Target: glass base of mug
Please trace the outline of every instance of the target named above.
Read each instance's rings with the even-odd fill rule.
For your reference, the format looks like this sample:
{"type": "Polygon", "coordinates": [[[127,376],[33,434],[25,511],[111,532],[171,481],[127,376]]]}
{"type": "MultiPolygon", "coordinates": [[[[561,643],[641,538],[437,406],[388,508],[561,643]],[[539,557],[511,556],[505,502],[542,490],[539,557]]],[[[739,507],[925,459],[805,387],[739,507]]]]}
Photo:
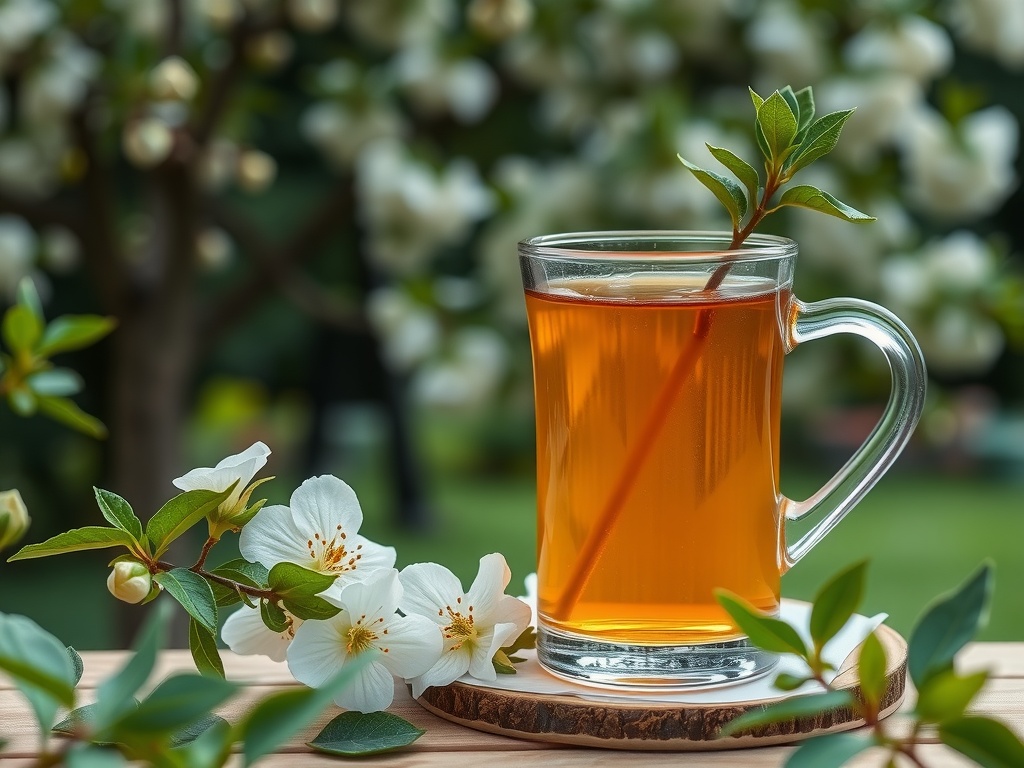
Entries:
{"type": "Polygon", "coordinates": [[[609,687],[649,687],[663,689],[686,689],[714,687],[748,681],[770,672],[778,662],[778,656],[755,647],[745,638],[719,643],[671,646],[627,644],[597,641],[592,638],[540,626],[537,632],[537,657],[540,664],[552,674],[574,682],[609,687]]]}

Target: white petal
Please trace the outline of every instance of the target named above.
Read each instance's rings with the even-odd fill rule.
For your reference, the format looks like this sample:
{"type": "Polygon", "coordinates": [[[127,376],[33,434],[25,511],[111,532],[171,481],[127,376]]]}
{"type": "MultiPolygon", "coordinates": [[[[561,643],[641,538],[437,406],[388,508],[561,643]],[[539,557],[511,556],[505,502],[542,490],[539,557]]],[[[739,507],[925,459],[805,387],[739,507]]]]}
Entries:
{"type": "Polygon", "coordinates": [[[363,625],[374,631],[373,623],[385,624],[396,613],[402,593],[402,588],[398,578],[398,572],[393,569],[377,571],[363,581],[345,585],[340,592],[340,604],[349,614],[351,623],[362,618],[363,625]],[[378,618],[384,618],[386,622],[378,622],[378,618]]]}
{"type": "Polygon", "coordinates": [[[474,606],[474,614],[478,623],[489,624],[500,618],[493,615],[511,577],[511,573],[503,556],[499,553],[492,553],[481,558],[477,576],[469,590],[466,597],[470,604],[474,606]]]}
{"type": "Polygon", "coordinates": [[[495,614],[492,618],[492,621],[513,624],[516,628],[515,635],[502,645],[507,645],[516,639],[531,623],[533,616],[533,609],[529,604],[520,599],[509,596],[503,596],[499,602],[495,614]]]}
{"type": "Polygon", "coordinates": [[[183,490],[213,490],[219,492],[225,490],[238,480],[239,491],[250,482],[257,472],[266,465],[270,450],[264,443],[258,441],[241,453],[227,457],[221,461],[213,468],[197,468],[172,481],[173,485],[183,490]]]}
{"type": "Polygon", "coordinates": [[[480,633],[474,644],[469,672],[473,677],[487,681],[492,681],[496,679],[496,674],[492,662],[493,657],[498,650],[514,640],[520,632],[514,623],[500,623],[480,633]]]}
{"type": "Polygon", "coordinates": [[[265,466],[271,452],[268,446],[261,441],[258,441],[240,453],[226,458],[217,464],[216,469],[222,469],[228,467],[238,467],[247,466],[251,464],[254,468],[248,476],[240,474],[244,484],[248,484],[256,473],[265,466]]]}
{"type": "Polygon", "coordinates": [[[392,702],[394,697],[395,681],[390,671],[381,663],[375,661],[359,671],[356,678],[347,685],[334,699],[337,705],[346,709],[359,711],[365,713],[385,710],[392,702]]]}
{"type": "Polygon", "coordinates": [[[196,490],[208,490],[219,492],[226,490],[238,479],[238,474],[233,468],[221,469],[199,468],[192,470],[185,475],[172,481],[173,485],[185,491],[196,490]]]}
{"type": "MultiPolygon", "coordinates": [[[[267,628],[262,619],[259,610],[243,606],[228,616],[221,631],[221,638],[233,652],[243,655],[264,655],[276,662],[284,661],[292,637],[287,633],[278,633],[267,628]]],[[[298,618],[292,621],[299,622],[298,618]]]]}
{"type": "Polygon", "coordinates": [[[450,605],[456,606],[459,598],[464,599],[461,583],[450,570],[436,563],[416,563],[408,566],[401,571],[400,579],[405,592],[399,606],[403,613],[423,615],[444,627],[449,623],[445,608],[450,605]]]}
{"type": "Polygon", "coordinates": [[[438,661],[424,674],[411,680],[413,697],[418,699],[427,687],[446,685],[458,679],[468,671],[470,666],[470,653],[465,645],[460,649],[447,651],[443,653],[438,661]]]}
{"type": "Polygon", "coordinates": [[[351,570],[343,572],[343,577],[348,580],[362,581],[367,576],[381,569],[393,569],[396,561],[396,551],[394,547],[384,546],[358,535],[354,540],[354,547],[363,546],[357,551],[361,557],[351,570]]]}
{"type": "Polygon", "coordinates": [[[294,678],[307,686],[315,688],[322,685],[340,671],[347,657],[343,636],[348,630],[347,619],[343,613],[331,619],[323,621],[306,621],[298,629],[287,653],[288,666],[294,678]]]}
{"type": "Polygon", "coordinates": [[[309,567],[316,565],[316,560],[311,558],[306,545],[307,537],[296,528],[290,511],[287,506],[273,505],[261,509],[248,524],[243,527],[239,537],[239,549],[243,557],[251,562],[257,562],[269,569],[280,562],[290,562],[309,567]]]}
{"type": "Polygon", "coordinates": [[[333,538],[339,524],[348,537],[354,537],[362,523],[363,516],[356,494],[347,484],[333,476],[326,475],[305,480],[292,494],[290,500],[291,512],[298,530],[307,532],[310,539],[315,532],[329,540],[333,538]]]}
{"type": "Polygon", "coordinates": [[[382,653],[380,660],[394,675],[403,678],[412,678],[423,674],[437,663],[441,655],[443,647],[443,639],[440,627],[425,617],[413,614],[402,617],[397,616],[391,621],[386,623],[387,635],[379,634],[378,646],[382,649],[387,648],[387,653],[382,653]]]}

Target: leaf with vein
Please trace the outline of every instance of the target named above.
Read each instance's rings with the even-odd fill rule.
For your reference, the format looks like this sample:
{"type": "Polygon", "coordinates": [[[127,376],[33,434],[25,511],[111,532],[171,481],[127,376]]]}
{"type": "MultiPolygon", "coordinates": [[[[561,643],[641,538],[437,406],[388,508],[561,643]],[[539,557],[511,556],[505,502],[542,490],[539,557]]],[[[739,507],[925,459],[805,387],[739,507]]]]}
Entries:
{"type": "Polygon", "coordinates": [[[158,573],[152,578],[170,595],[181,604],[189,614],[194,619],[205,629],[212,634],[217,632],[217,609],[212,590],[204,578],[184,568],[176,568],[164,573],[158,573]]]}

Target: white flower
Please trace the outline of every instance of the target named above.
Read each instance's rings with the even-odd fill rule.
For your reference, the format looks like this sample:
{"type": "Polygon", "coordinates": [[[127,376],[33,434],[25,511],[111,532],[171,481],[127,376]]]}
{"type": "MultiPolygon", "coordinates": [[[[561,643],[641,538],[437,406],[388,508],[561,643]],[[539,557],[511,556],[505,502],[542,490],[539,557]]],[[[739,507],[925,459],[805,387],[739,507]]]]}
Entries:
{"type": "Polygon", "coordinates": [[[406,567],[399,575],[406,594],[398,605],[406,615],[417,614],[431,619],[441,630],[444,640],[444,648],[440,658],[429,670],[411,680],[414,697],[419,697],[426,688],[450,683],[468,672],[474,677],[485,681],[497,679],[492,660],[496,652],[516,639],[530,623],[531,608],[519,599],[503,594],[512,576],[502,554],[494,553],[481,558],[478,574],[468,592],[464,592],[458,579],[446,567],[433,563],[418,563],[406,567]]]}
{"type": "Polygon", "coordinates": [[[759,4],[756,15],[747,27],[746,41],[757,57],[756,71],[760,72],[760,82],[755,84],[758,89],[770,91],[778,85],[765,85],[775,83],[801,83],[818,81],[826,67],[828,58],[823,31],[810,14],[805,13],[790,0],[777,0],[759,4]]]}
{"type": "Polygon", "coordinates": [[[265,466],[271,451],[263,442],[258,441],[241,453],[227,457],[212,468],[197,468],[172,481],[174,486],[184,491],[199,490],[208,490],[216,492],[223,492],[235,484],[234,490],[219,506],[217,510],[209,515],[211,536],[231,527],[231,518],[243,510],[249,499],[251,491],[248,487],[257,473],[265,466]]]}
{"type": "Polygon", "coordinates": [[[263,191],[272,184],[277,174],[277,162],[272,156],[257,150],[246,150],[238,158],[237,177],[238,184],[244,191],[255,194],[263,191]]]}
{"type": "Polygon", "coordinates": [[[128,159],[136,166],[144,169],[153,167],[164,161],[170,154],[174,146],[175,139],[171,129],[165,121],[154,117],[146,117],[129,123],[126,127],[122,139],[123,150],[128,159]]]}
{"type": "Polygon", "coordinates": [[[983,53],[993,56],[1008,67],[1019,68],[1024,66],[1024,4],[1017,0],[955,0],[949,6],[950,20],[959,37],[969,46],[983,53]]]}
{"type": "Polygon", "coordinates": [[[152,578],[148,567],[141,562],[129,560],[124,560],[114,564],[107,580],[108,591],[116,598],[130,604],[136,604],[142,601],[149,595],[152,588],[152,578]]]}
{"type": "Polygon", "coordinates": [[[149,78],[150,89],[155,99],[164,100],[189,101],[198,93],[199,81],[197,74],[187,61],[178,56],[169,56],[161,61],[150,73],[149,78]]]}
{"type": "Polygon", "coordinates": [[[329,475],[308,479],[291,495],[290,506],[275,505],[262,508],[241,531],[238,549],[247,560],[259,563],[270,569],[279,562],[291,562],[321,573],[344,577],[337,580],[328,593],[336,595],[342,587],[354,581],[362,581],[378,568],[391,569],[397,556],[393,547],[383,547],[357,534],[363,518],[358,500],[353,490],[340,479],[329,475]]]}
{"type": "Polygon", "coordinates": [[[276,662],[285,661],[289,644],[304,621],[284,611],[291,624],[284,632],[278,633],[267,627],[262,618],[260,610],[243,605],[226,619],[221,631],[221,637],[232,651],[241,655],[264,655],[276,662]]]}
{"type": "Polygon", "coordinates": [[[0,215],[0,295],[8,294],[13,296],[16,288],[21,279],[32,271],[38,240],[35,232],[23,218],[11,215],[0,215]]]}
{"type": "Polygon", "coordinates": [[[394,694],[394,677],[411,678],[421,675],[435,663],[442,650],[441,636],[429,620],[417,615],[399,616],[396,612],[402,599],[403,589],[395,569],[379,572],[362,583],[348,584],[336,599],[326,598],[343,610],[329,620],[307,622],[298,628],[287,653],[289,668],[297,680],[311,687],[317,688],[339,673],[346,663],[366,653],[372,654],[372,660],[361,669],[353,682],[336,696],[335,703],[347,709],[368,712],[383,710],[392,703],[394,694]]]}
{"type": "Polygon", "coordinates": [[[320,32],[328,29],[337,21],[339,10],[337,0],[289,0],[287,10],[289,17],[296,28],[311,33],[320,32]]]}
{"type": "Polygon", "coordinates": [[[26,507],[18,489],[0,492],[0,551],[18,542],[27,530],[31,521],[26,507]]]}
{"type": "Polygon", "coordinates": [[[890,27],[869,26],[857,33],[847,44],[844,50],[844,56],[852,68],[860,70],[877,70],[902,72],[922,82],[933,79],[948,70],[953,60],[953,45],[946,30],[936,23],[914,13],[901,17],[890,27]]]}
{"type": "Polygon", "coordinates": [[[417,374],[412,385],[414,397],[419,401],[431,407],[463,409],[473,409],[486,403],[504,378],[508,368],[508,350],[504,338],[495,330],[481,326],[461,329],[454,334],[451,345],[452,353],[449,358],[426,366],[417,374]]]}
{"type": "Polygon", "coordinates": [[[392,287],[383,287],[373,291],[367,298],[367,315],[382,344],[382,353],[385,361],[392,370],[404,372],[409,371],[436,351],[440,345],[442,330],[440,322],[435,314],[428,307],[417,302],[405,292],[392,287]]]}

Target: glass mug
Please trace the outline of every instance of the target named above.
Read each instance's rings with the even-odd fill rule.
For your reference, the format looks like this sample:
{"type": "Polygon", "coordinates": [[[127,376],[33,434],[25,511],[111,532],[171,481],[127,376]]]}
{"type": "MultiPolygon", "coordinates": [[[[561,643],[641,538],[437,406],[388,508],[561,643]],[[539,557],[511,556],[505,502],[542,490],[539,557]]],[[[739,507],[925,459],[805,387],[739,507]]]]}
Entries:
{"type": "Polygon", "coordinates": [[[834,527],[879,479],[905,446],[922,412],[926,382],[924,363],[917,343],[899,320],[878,305],[847,298],[803,304],[792,295],[796,243],[785,238],[752,234],[738,250],[729,250],[729,233],[639,231],[575,233],[536,237],[518,243],[533,357],[537,436],[538,545],[538,661],[552,673],[581,682],[685,688],[741,681],[770,671],[778,658],[752,646],[714,599],[715,588],[730,589],[767,614],[779,614],[781,576],[834,527]],[[892,373],[892,395],[878,425],[845,466],[820,490],[805,501],[790,500],[779,492],[780,404],[784,355],[802,342],[838,333],[867,337],[883,351],[892,373]],[[823,516],[803,537],[788,545],[784,524],[815,512],[823,516]]]}

